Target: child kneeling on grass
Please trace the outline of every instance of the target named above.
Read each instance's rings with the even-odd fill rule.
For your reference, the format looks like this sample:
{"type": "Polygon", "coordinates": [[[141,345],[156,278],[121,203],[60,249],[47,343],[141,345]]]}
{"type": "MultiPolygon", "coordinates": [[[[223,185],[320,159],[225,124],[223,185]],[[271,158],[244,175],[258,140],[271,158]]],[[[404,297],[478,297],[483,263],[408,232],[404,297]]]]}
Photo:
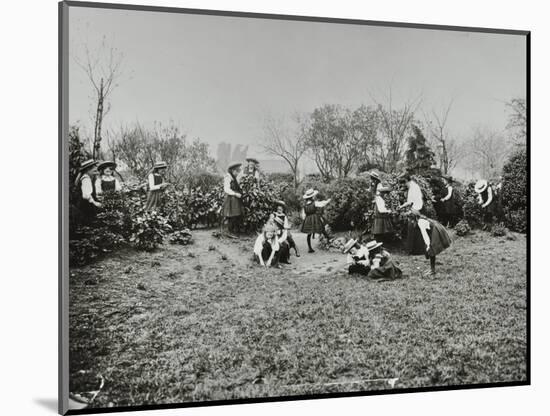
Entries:
{"type": "Polygon", "coordinates": [[[277,229],[272,223],[267,223],[262,232],[257,238],[254,247],[254,254],[255,260],[265,267],[271,267],[269,266],[280,268],[279,261],[279,253],[280,247],[277,236],[277,229]]]}
{"type": "Polygon", "coordinates": [[[348,254],[348,262],[349,266],[348,271],[351,274],[357,273],[366,276],[370,279],[398,279],[402,277],[402,270],[397,266],[397,262],[393,260],[389,252],[382,248],[383,243],[378,242],[375,240],[369,242],[365,245],[359,244],[357,240],[351,239],[346,244],[343,251],[348,254]]]}

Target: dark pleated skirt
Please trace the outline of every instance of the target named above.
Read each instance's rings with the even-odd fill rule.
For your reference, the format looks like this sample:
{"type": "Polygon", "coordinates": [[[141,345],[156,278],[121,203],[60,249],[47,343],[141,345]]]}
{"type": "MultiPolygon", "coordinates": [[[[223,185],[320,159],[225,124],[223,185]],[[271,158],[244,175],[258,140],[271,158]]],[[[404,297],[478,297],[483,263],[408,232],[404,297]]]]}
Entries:
{"type": "Polygon", "coordinates": [[[376,235],[379,234],[384,234],[393,233],[393,224],[388,214],[379,214],[374,217],[373,227],[372,230],[372,234],[376,235]]]}
{"type": "Polygon", "coordinates": [[[371,268],[362,264],[354,263],[356,264],[351,264],[348,269],[348,273],[351,274],[358,274],[366,276],[369,274],[370,269],[371,268]]]}
{"type": "Polygon", "coordinates": [[[424,241],[420,230],[416,223],[417,222],[409,221],[407,227],[407,235],[406,246],[407,252],[411,255],[426,255],[426,245],[424,241]]]}
{"type": "Polygon", "coordinates": [[[402,277],[402,271],[397,265],[396,261],[390,258],[385,264],[377,268],[371,269],[367,276],[368,278],[373,279],[398,279],[402,277]]]}
{"type": "Polygon", "coordinates": [[[316,213],[312,214],[306,215],[301,227],[301,232],[308,234],[317,233],[322,233],[324,230],[324,220],[321,215],[316,213]]]}
{"type": "Polygon", "coordinates": [[[433,220],[429,222],[431,226],[430,243],[430,249],[428,253],[429,256],[434,256],[440,253],[450,246],[452,241],[445,227],[438,222],[433,220]]]}
{"type": "Polygon", "coordinates": [[[149,211],[153,211],[159,209],[161,205],[162,201],[162,191],[160,190],[155,190],[151,191],[148,191],[147,198],[145,206],[145,210],[149,211]]]}
{"type": "Polygon", "coordinates": [[[231,195],[226,195],[225,198],[223,208],[223,216],[227,218],[234,217],[243,216],[244,212],[243,204],[241,199],[231,195]]]}

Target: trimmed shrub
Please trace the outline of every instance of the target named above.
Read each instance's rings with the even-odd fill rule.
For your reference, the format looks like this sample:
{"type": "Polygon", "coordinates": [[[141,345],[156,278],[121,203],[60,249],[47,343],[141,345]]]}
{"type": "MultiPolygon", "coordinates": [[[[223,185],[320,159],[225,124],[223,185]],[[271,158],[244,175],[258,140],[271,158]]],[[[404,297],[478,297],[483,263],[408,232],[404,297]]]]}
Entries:
{"type": "Polygon", "coordinates": [[[454,229],[457,235],[462,237],[468,235],[471,231],[471,229],[468,223],[469,222],[465,220],[461,220],[455,225],[454,229]]]}
{"type": "Polygon", "coordinates": [[[527,228],[527,218],[526,214],[527,202],[527,156],[525,148],[519,148],[509,159],[503,167],[502,183],[502,187],[500,195],[502,205],[504,212],[504,217],[505,225],[514,231],[521,232],[526,232],[527,228]]]}
{"type": "Polygon", "coordinates": [[[152,212],[144,212],[140,215],[137,216],[132,225],[132,233],[129,240],[140,250],[151,251],[157,248],[163,241],[167,233],[173,229],[169,224],[167,218],[155,211],[152,212]]]}
{"type": "Polygon", "coordinates": [[[332,182],[327,189],[327,197],[331,198],[331,202],[325,207],[324,216],[330,226],[336,231],[349,230],[355,228],[363,229],[367,227],[367,222],[365,215],[369,209],[372,209],[373,197],[369,190],[370,188],[370,180],[362,176],[357,178],[347,178],[337,179],[332,182]]]}
{"type": "Polygon", "coordinates": [[[261,180],[257,182],[252,176],[246,176],[242,178],[240,185],[243,192],[242,200],[244,207],[244,214],[242,226],[246,232],[255,232],[261,229],[268,220],[270,215],[274,210],[274,205],[275,201],[280,199],[278,189],[273,182],[261,180]]]}

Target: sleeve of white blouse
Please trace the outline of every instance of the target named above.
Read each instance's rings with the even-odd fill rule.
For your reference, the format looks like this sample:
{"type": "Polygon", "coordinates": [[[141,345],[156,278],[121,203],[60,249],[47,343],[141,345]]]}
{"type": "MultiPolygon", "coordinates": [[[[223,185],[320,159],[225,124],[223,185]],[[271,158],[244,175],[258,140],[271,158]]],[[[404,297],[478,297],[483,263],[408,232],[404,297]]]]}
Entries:
{"type": "Polygon", "coordinates": [[[314,203],[316,207],[321,208],[327,205],[330,201],[329,200],[326,200],[322,201],[315,201],[314,203]]]}
{"type": "Polygon", "coordinates": [[[355,262],[351,254],[348,253],[347,258],[347,264],[353,264],[355,262]]]}
{"type": "Polygon", "coordinates": [[[417,225],[419,228],[426,246],[430,246],[430,240],[427,231],[430,227],[430,225],[428,221],[424,219],[420,218],[422,219],[419,219],[417,225]]]}
{"type": "Polygon", "coordinates": [[[482,207],[486,207],[492,202],[493,198],[492,188],[490,187],[488,187],[488,197],[486,202],[482,206],[482,207]]]}
{"type": "Polygon", "coordinates": [[[90,177],[86,176],[82,178],[81,182],[81,186],[82,198],[90,202],[90,203],[94,203],[96,202],[93,197],[93,190],[92,181],[90,177]]]}
{"type": "Polygon", "coordinates": [[[95,181],[95,187],[96,195],[99,195],[103,193],[101,183],[102,182],[100,177],[97,177],[95,181]]]}
{"type": "Polygon", "coordinates": [[[115,178],[115,189],[117,192],[121,190],[121,185],[118,179],[115,178]]]}
{"type": "Polygon", "coordinates": [[[380,213],[388,213],[391,211],[387,209],[385,205],[385,202],[381,196],[376,196],[375,200],[377,208],[380,213]]]}
{"type": "Polygon", "coordinates": [[[286,229],[285,228],[281,234],[281,235],[278,239],[278,243],[280,244],[286,241],[287,239],[288,233],[286,229]]]}
{"type": "Polygon", "coordinates": [[[449,186],[447,187],[448,191],[447,195],[443,198],[442,197],[441,201],[446,201],[450,199],[452,197],[453,189],[451,186],[449,186]]]}
{"type": "Polygon", "coordinates": [[[231,188],[231,177],[227,175],[225,176],[224,177],[224,192],[229,195],[235,196],[237,194],[231,188]]]}
{"type": "Polygon", "coordinates": [[[152,190],[157,190],[161,189],[161,188],[160,184],[156,185],[155,184],[154,174],[152,173],[150,173],[148,177],[149,189],[149,190],[154,191],[152,190]]]}
{"type": "Polygon", "coordinates": [[[254,249],[254,253],[260,257],[261,257],[261,251],[262,253],[264,239],[262,234],[260,234],[257,238],[255,242],[254,249]]]}

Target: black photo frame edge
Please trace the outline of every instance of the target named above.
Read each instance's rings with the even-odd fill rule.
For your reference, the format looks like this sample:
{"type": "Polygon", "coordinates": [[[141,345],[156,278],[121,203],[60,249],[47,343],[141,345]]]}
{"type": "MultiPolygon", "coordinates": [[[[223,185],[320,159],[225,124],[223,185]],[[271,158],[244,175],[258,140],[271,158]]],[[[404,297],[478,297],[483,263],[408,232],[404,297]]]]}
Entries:
{"type": "Polygon", "coordinates": [[[58,7],[58,249],[58,414],[87,414],[215,406],[235,404],[260,403],[379,395],[505,387],[527,386],[531,384],[531,201],[530,195],[531,184],[531,31],[459,26],[364,20],[354,19],[304,16],[201,9],[92,2],[70,1],[59,1],[58,7]],[[318,394],[194,402],[171,404],[139,405],[110,408],[94,408],[78,410],[68,410],[69,386],[69,297],[68,220],[69,216],[68,191],[68,153],[66,137],[68,130],[68,17],[69,7],[77,7],[160,12],[217,16],[332,23],[435,30],[458,31],[525,36],[526,50],[527,158],[527,232],[526,333],[526,381],[504,382],[396,389],[392,390],[318,394]]]}

